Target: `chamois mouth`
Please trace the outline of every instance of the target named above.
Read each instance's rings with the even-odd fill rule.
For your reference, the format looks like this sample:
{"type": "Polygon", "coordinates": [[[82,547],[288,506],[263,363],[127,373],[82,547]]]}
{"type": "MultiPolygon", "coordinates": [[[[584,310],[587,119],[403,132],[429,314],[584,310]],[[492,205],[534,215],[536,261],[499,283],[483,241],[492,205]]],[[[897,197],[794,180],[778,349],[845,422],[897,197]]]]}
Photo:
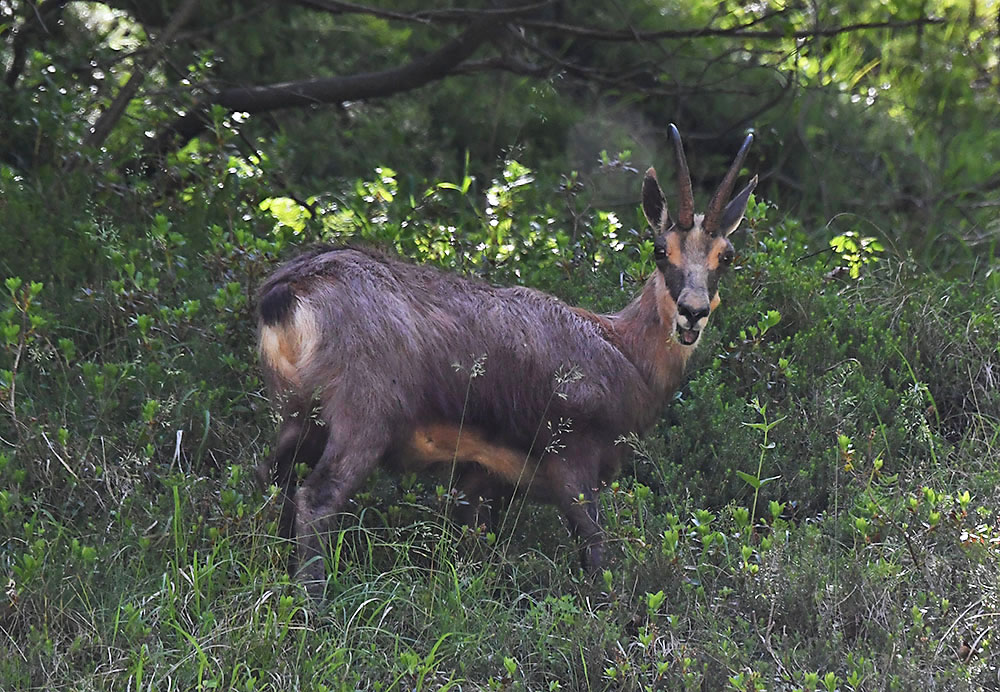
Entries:
{"type": "Polygon", "coordinates": [[[682,327],[678,325],[676,329],[676,337],[679,343],[686,346],[691,346],[695,345],[699,338],[702,330],[696,329],[690,329],[682,327]]]}

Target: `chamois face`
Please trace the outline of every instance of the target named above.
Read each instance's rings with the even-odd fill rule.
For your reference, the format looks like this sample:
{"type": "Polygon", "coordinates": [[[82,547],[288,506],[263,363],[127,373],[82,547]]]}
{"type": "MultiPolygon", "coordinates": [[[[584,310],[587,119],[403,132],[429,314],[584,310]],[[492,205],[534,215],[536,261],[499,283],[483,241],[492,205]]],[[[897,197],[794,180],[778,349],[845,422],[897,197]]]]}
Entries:
{"type": "Polygon", "coordinates": [[[703,229],[703,215],[695,215],[693,227],[684,231],[675,224],[668,231],[657,233],[654,239],[654,255],[658,270],[662,273],[669,297],[675,306],[673,327],[676,340],[685,347],[696,345],[712,311],[720,302],[718,287],[720,278],[734,259],[734,249],[728,238],[722,235],[713,235],[703,229]]]}
{"type": "Polygon", "coordinates": [[[654,169],[649,168],[643,181],[642,196],[643,211],[654,235],[654,257],[666,290],[660,298],[667,308],[660,311],[661,319],[671,319],[673,323],[669,327],[678,343],[689,348],[696,345],[712,311],[719,303],[718,285],[722,274],[734,260],[734,249],[728,237],[741,223],[750,195],[758,182],[756,176],[732,200],[728,199],[753,136],[746,138],[733,164],[709,204],[705,214],[695,214],[692,188],[680,135],[672,124],[670,130],[675,145],[679,194],[679,206],[676,219],[671,218],[654,169]]]}

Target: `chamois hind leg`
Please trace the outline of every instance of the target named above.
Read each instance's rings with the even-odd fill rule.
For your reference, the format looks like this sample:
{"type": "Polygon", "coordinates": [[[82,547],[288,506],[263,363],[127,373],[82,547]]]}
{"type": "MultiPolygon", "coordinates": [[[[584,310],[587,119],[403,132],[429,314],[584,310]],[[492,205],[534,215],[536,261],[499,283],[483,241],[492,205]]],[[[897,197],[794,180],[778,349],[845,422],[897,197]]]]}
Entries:
{"type": "Polygon", "coordinates": [[[600,570],[603,553],[603,532],[599,524],[599,498],[597,489],[599,484],[598,464],[599,458],[594,451],[596,447],[580,444],[569,446],[559,454],[548,457],[543,463],[543,470],[550,494],[550,501],[557,505],[566,518],[571,532],[580,544],[580,558],[583,569],[589,575],[594,575],[600,570]]]}
{"type": "Polygon", "coordinates": [[[279,430],[277,443],[273,458],[267,467],[261,466],[257,469],[258,483],[263,486],[269,484],[272,471],[273,480],[282,490],[283,501],[279,522],[279,535],[284,538],[292,538],[295,508],[293,487],[295,482],[295,466],[300,463],[304,464],[310,469],[314,468],[319,461],[327,441],[327,429],[305,409],[285,418],[279,430]]]}
{"type": "Polygon", "coordinates": [[[315,601],[322,600],[325,583],[325,571],[323,561],[323,548],[332,531],[336,515],[341,512],[349,499],[372,472],[383,455],[388,444],[388,438],[373,439],[372,433],[350,436],[331,431],[319,462],[297,491],[294,498],[294,519],[297,548],[298,577],[315,601]]]}

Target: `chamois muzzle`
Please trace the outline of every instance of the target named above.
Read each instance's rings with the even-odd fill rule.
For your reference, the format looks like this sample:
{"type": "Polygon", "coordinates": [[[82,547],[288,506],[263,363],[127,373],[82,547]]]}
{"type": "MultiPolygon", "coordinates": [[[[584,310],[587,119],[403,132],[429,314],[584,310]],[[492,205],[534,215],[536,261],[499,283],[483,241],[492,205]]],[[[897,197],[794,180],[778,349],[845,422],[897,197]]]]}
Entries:
{"type": "Polygon", "coordinates": [[[697,343],[702,331],[708,323],[708,316],[712,310],[708,300],[708,296],[689,295],[686,291],[677,302],[676,336],[678,341],[685,346],[693,346],[697,343]]]}
{"type": "Polygon", "coordinates": [[[686,302],[679,302],[677,306],[676,335],[679,342],[684,345],[690,346],[696,344],[703,330],[707,323],[710,312],[710,307],[708,303],[692,305],[686,302]]]}

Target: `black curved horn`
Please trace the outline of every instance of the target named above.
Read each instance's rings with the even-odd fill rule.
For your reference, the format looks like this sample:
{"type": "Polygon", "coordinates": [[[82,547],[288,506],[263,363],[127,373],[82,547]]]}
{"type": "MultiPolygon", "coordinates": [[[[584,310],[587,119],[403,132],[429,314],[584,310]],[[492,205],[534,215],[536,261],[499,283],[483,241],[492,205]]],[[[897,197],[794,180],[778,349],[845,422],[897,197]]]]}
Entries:
{"type": "Polygon", "coordinates": [[[733,163],[710,202],[706,211],[703,227],[708,233],[715,233],[723,210],[728,202],[745,158],[753,139],[753,134],[748,134],[739,150],[733,163]]]}
{"type": "Polygon", "coordinates": [[[669,131],[674,143],[677,171],[677,181],[679,200],[679,204],[677,216],[677,225],[684,230],[690,229],[694,222],[694,203],[692,185],[681,138],[678,130],[674,124],[669,124],[669,131]]]}

